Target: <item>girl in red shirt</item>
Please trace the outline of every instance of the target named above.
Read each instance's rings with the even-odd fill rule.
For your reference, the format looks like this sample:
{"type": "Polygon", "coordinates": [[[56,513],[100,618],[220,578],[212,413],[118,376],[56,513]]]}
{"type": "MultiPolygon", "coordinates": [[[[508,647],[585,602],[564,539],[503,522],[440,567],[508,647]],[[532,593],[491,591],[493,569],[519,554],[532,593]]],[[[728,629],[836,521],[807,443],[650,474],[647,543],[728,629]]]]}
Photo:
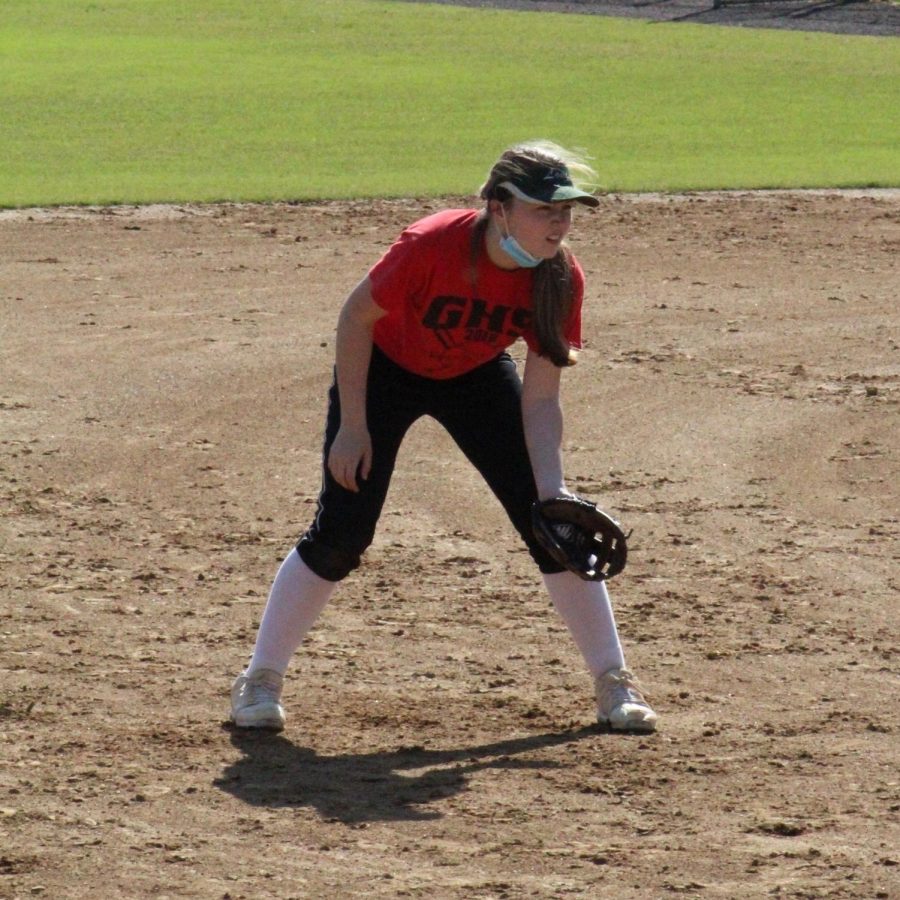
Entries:
{"type": "Polygon", "coordinates": [[[560,374],[581,347],[582,270],[565,242],[576,203],[596,207],[600,201],[573,183],[572,174],[592,176],[593,172],[573,154],[545,141],[511,147],[497,160],[480,192],[483,210],[448,210],[425,218],[408,227],[349,295],[338,320],[335,379],[330,391],[324,449],[323,484],[313,522],[278,570],[266,605],[250,664],[232,686],[232,721],[239,727],[281,730],[285,720],[280,698],[284,674],[291,658],[340,581],[357,566],[373,538],[402,439],[415,420],[427,414],[443,425],[497,496],[541,572],[553,604],[568,627],[595,681],[598,720],[614,730],[653,732],[657,718],[627,670],[606,586],[563,570],[536,542],[530,522],[534,501],[567,494],[561,458],[562,417],[559,399],[560,374]],[[528,349],[522,380],[506,348],[522,337],[528,349]]]}

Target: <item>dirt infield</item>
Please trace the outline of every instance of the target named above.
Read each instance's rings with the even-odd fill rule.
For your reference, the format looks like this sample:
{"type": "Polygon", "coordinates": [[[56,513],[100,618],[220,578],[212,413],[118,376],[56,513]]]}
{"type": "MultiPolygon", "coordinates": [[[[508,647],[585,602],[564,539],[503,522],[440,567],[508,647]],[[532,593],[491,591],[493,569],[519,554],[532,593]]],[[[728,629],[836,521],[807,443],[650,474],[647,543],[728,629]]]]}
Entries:
{"type": "Polygon", "coordinates": [[[588,678],[502,513],[440,430],[424,422],[409,435],[378,537],[365,565],[345,583],[296,660],[287,689],[288,730],[280,737],[242,737],[223,727],[229,681],[246,659],[273,569],[308,520],[317,490],[321,423],[337,310],[345,294],[404,224],[441,204],[423,202],[0,212],[0,498],[0,729],[0,896],[7,898],[633,898],[892,898],[900,895],[900,753],[898,749],[898,469],[900,193],[611,197],[577,220],[572,242],[587,271],[586,351],[565,377],[569,482],[634,527],[632,562],[612,590],[626,647],[663,720],[659,734],[642,738],[605,735],[592,728],[588,678]]]}

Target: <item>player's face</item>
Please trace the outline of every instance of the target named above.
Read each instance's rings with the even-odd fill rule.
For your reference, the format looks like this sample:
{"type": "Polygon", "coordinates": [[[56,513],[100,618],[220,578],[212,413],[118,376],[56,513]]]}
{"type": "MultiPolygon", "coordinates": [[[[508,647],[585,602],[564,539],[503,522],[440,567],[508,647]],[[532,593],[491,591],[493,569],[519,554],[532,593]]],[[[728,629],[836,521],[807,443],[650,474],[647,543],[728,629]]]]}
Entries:
{"type": "Polygon", "coordinates": [[[551,259],[559,252],[561,244],[571,228],[574,201],[564,201],[552,203],[532,203],[513,198],[511,205],[506,207],[506,221],[510,232],[527,251],[534,256],[543,259],[551,259]]]}

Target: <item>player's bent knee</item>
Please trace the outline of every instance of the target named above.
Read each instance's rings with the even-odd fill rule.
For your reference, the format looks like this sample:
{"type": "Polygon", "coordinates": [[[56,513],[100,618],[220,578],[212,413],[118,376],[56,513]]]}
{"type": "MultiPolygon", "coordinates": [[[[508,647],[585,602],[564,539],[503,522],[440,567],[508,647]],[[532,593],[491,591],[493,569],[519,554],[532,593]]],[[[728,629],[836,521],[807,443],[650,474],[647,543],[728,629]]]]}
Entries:
{"type": "Polygon", "coordinates": [[[359,567],[361,560],[361,554],[327,545],[315,540],[305,537],[297,544],[297,551],[308,567],[319,577],[329,581],[337,582],[345,578],[350,572],[359,567]]]}

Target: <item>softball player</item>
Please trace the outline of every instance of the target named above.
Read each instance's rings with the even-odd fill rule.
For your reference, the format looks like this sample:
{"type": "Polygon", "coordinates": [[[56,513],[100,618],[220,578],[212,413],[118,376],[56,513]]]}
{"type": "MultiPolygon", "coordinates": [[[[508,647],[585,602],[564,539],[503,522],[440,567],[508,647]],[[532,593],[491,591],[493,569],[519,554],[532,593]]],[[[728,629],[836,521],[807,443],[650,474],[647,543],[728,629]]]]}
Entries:
{"type": "Polygon", "coordinates": [[[283,678],[292,657],[341,580],[357,566],[374,535],[401,442],[410,425],[426,414],[443,425],[498,498],[541,572],[553,605],[568,628],[595,682],[598,720],[617,731],[651,732],[658,721],[627,668],[604,582],[585,581],[554,562],[535,540],[529,515],[534,501],[566,494],[561,457],[562,417],[559,399],[560,376],[580,346],[584,273],[565,242],[576,203],[596,207],[600,201],[574,184],[573,177],[590,178],[595,173],[573,153],[544,141],[515,146],[502,153],[480,191],[482,210],[445,210],[410,225],[351,293],[341,311],[337,327],[335,380],[330,390],[324,448],[323,484],[312,524],[278,569],[262,618],[251,660],[232,685],[232,722],[242,728],[282,729],[286,718],[280,701],[283,678]],[[523,379],[506,349],[520,337],[528,344],[523,379]]]}

